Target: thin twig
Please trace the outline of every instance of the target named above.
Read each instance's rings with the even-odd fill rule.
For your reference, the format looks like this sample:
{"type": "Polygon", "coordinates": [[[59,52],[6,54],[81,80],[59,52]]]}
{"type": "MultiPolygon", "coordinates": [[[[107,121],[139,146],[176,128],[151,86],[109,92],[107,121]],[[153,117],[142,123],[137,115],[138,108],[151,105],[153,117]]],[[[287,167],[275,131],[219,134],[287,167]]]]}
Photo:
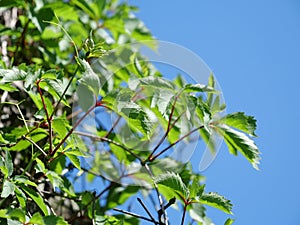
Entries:
{"type": "Polygon", "coordinates": [[[107,142],[117,146],[121,148],[127,152],[129,153],[136,158],[141,162],[143,161],[140,156],[136,154],[132,151],[133,149],[128,148],[125,146],[121,144],[106,137],[99,137],[91,134],[78,131],[75,131],[74,133],[79,135],[88,137],[94,140],[103,142],[107,142]]]}
{"type": "Polygon", "coordinates": [[[160,152],[156,155],[149,159],[150,162],[153,161],[158,157],[164,153],[178,143],[184,139],[189,136],[196,131],[200,129],[204,128],[204,125],[202,125],[192,130],[174,142],[160,152]]]}
{"type": "Polygon", "coordinates": [[[157,223],[150,212],[140,198],[137,198],[138,201],[146,212],[150,218],[151,218],[152,222],[157,223]]]}
{"type": "Polygon", "coordinates": [[[29,138],[24,135],[23,134],[22,138],[25,139],[35,146],[44,156],[48,156],[47,155],[39,145],[29,138]]]}
{"type": "MultiPolygon", "coordinates": [[[[169,201],[164,207],[165,210],[169,207],[176,202],[176,198],[175,197],[169,200],[169,201]]],[[[160,208],[157,212],[159,212],[157,213],[161,215],[162,214],[162,210],[160,208]]]]}
{"type": "Polygon", "coordinates": [[[120,212],[124,214],[125,214],[141,219],[157,224],[159,224],[158,222],[154,221],[153,221],[150,219],[146,217],[136,214],[120,209],[116,208],[115,208],[112,210],[120,212]]]}
{"type": "Polygon", "coordinates": [[[52,140],[52,124],[51,119],[48,112],[45,102],[41,88],[40,89],[40,84],[41,80],[36,81],[37,87],[40,97],[41,98],[43,107],[46,114],[47,124],[48,122],[49,138],[49,153],[52,154],[53,145],[52,140]]]}
{"type": "Polygon", "coordinates": [[[71,84],[78,71],[79,67],[79,65],[77,65],[77,66],[67,85],[59,99],[59,100],[54,108],[54,109],[50,116],[50,118],[51,120],[58,109],[58,107],[60,103],[65,95],[71,84]]]}
{"type": "MultiPolygon", "coordinates": [[[[152,151],[148,158],[148,159],[152,158],[153,155],[159,147],[163,142],[168,135],[170,131],[173,126],[173,124],[171,128],[171,121],[173,116],[174,110],[175,112],[175,107],[177,100],[179,97],[179,96],[178,94],[175,98],[174,102],[172,106],[171,112],[169,116],[168,124],[167,129],[164,135],[160,140],[153,150],[152,151]]],[[[179,118],[176,118],[178,119],[175,121],[176,123],[179,118]]],[[[174,124],[175,126],[175,123],[174,124]]]]}
{"type": "MultiPolygon", "coordinates": [[[[51,155],[54,155],[57,151],[64,143],[67,139],[74,131],[77,127],[89,113],[95,109],[95,105],[91,107],[90,108],[86,113],[85,111],[85,113],[74,125],[69,131],[66,135],[55,148],[51,153],[51,155]]],[[[49,160],[49,162],[53,161],[53,158],[49,160]]]]}
{"type": "Polygon", "coordinates": [[[119,122],[122,117],[119,115],[117,119],[114,123],[110,129],[106,134],[104,137],[108,137],[114,129],[119,122]]]}

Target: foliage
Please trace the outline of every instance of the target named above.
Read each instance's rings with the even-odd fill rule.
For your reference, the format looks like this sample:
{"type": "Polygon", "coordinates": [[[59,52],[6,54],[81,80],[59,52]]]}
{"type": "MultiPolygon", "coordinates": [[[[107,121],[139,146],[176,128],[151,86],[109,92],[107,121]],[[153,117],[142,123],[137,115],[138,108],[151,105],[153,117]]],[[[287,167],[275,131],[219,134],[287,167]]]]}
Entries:
{"type": "MultiPolygon", "coordinates": [[[[190,164],[186,165],[170,157],[170,153],[178,143],[188,142],[193,134],[198,133],[204,142],[215,152],[210,137],[216,134],[224,138],[230,153],[236,155],[240,152],[256,169],[260,160],[259,151],[251,138],[255,136],[256,119],[241,112],[229,114],[219,119],[216,115],[226,107],[220,103],[219,93],[215,89],[214,78],[212,74],[207,85],[187,84],[181,76],[172,81],[166,80],[160,72],[140,54],[139,48],[132,48],[132,43],[147,40],[153,40],[151,33],[133,13],[137,8],[116,0],[69,0],[65,1],[43,0],[22,1],[18,0],[2,0],[0,4],[1,22],[0,29],[1,39],[0,80],[1,108],[0,129],[0,181],[1,187],[0,216],[2,224],[137,224],[141,221],[148,221],[154,224],[168,224],[168,208],[172,205],[182,206],[182,225],[188,212],[191,220],[199,224],[211,224],[205,213],[205,205],[212,206],[231,215],[232,205],[229,200],[215,192],[206,192],[203,176],[193,171],[190,164]],[[145,197],[152,195],[156,218],[154,218],[141,199],[137,200],[148,216],[147,217],[122,209],[132,198],[136,198],[140,193],[145,197]],[[88,184],[97,183],[102,185],[99,190],[77,190],[75,181],[82,178],[88,184]],[[96,114],[94,127],[89,125],[87,120],[93,113],[96,114]],[[105,115],[115,119],[110,123],[105,120],[105,115]]],[[[232,224],[233,220],[229,218],[224,224],[232,224]]]]}

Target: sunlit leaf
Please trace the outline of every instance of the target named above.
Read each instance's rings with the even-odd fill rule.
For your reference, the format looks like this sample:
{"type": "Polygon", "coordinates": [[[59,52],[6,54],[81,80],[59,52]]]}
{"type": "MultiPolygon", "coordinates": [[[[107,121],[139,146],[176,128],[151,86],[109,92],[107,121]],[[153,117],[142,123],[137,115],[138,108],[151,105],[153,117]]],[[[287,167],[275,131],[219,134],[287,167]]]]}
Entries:
{"type": "Polygon", "coordinates": [[[236,130],[226,125],[220,125],[214,128],[214,129],[222,135],[229,149],[230,153],[237,155],[238,152],[245,156],[245,157],[252,165],[255,169],[258,169],[258,165],[260,160],[260,153],[258,149],[253,140],[243,133],[236,130]]]}
{"type": "Polygon", "coordinates": [[[224,225],[229,225],[233,224],[234,220],[229,218],[225,221],[224,225]]]}
{"type": "Polygon", "coordinates": [[[161,185],[162,185],[173,191],[179,195],[183,199],[187,199],[190,193],[189,192],[189,191],[179,175],[172,172],[167,172],[156,177],[154,181],[156,181],[154,182],[160,186],[161,185]]]}
{"type": "Polygon", "coordinates": [[[253,136],[257,136],[255,135],[256,125],[256,121],[254,117],[245,115],[245,113],[241,112],[236,112],[238,113],[229,114],[219,120],[218,122],[223,123],[231,127],[233,127],[244,132],[253,136]]]}
{"type": "Polygon", "coordinates": [[[205,193],[200,196],[200,203],[208,205],[221,210],[225,212],[225,213],[232,214],[231,209],[232,211],[232,205],[230,202],[230,200],[225,199],[225,198],[217,193],[213,192],[208,192],[210,193],[205,193]]]}

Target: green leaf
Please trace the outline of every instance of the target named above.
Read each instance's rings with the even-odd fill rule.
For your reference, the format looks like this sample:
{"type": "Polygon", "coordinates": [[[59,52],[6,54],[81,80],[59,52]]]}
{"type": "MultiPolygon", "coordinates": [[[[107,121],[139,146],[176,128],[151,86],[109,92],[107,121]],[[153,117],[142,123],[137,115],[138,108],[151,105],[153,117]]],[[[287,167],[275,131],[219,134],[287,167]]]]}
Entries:
{"type": "Polygon", "coordinates": [[[19,202],[21,207],[24,208],[26,207],[26,204],[27,198],[23,191],[16,186],[15,187],[15,193],[17,198],[19,202]]]}
{"type": "Polygon", "coordinates": [[[11,7],[15,6],[16,7],[21,7],[19,6],[23,4],[21,3],[25,3],[23,1],[19,0],[1,0],[1,7],[11,7]]]}
{"type": "Polygon", "coordinates": [[[7,169],[8,173],[9,174],[7,174],[9,178],[13,173],[13,164],[11,155],[8,150],[7,152],[6,150],[5,159],[5,165],[7,169]]]}
{"type": "Polygon", "coordinates": [[[26,221],[25,217],[25,213],[24,210],[17,208],[16,209],[12,209],[8,211],[7,215],[8,215],[10,219],[14,219],[19,221],[23,223],[23,225],[26,221]]]}
{"type": "Polygon", "coordinates": [[[195,176],[193,180],[191,185],[189,185],[189,188],[188,188],[190,192],[190,198],[195,198],[197,196],[201,196],[204,190],[205,185],[201,185],[199,184],[200,180],[201,177],[197,176],[195,176]]]}
{"type": "Polygon", "coordinates": [[[213,88],[209,86],[201,84],[186,84],[183,89],[184,92],[212,92],[217,93],[217,91],[213,88]]]}
{"type": "Polygon", "coordinates": [[[48,215],[50,216],[45,216],[43,219],[45,225],[51,224],[52,225],[68,225],[68,224],[62,217],[58,217],[53,215],[48,215]]]}
{"type": "Polygon", "coordinates": [[[230,202],[230,200],[225,199],[225,198],[217,193],[213,192],[208,192],[210,193],[205,193],[200,196],[200,203],[208,205],[221,210],[225,212],[225,213],[232,214],[231,209],[232,211],[232,205],[230,202]]]}
{"type": "Polygon", "coordinates": [[[17,91],[19,90],[11,84],[10,83],[6,83],[4,84],[0,83],[0,89],[6,91],[10,92],[17,91]]]}
{"type": "Polygon", "coordinates": [[[96,15],[94,11],[85,0],[72,0],[72,3],[76,5],[76,6],[80,8],[88,15],[93,19],[97,20],[97,19],[96,15]]]}
{"type": "Polygon", "coordinates": [[[237,113],[229,114],[219,120],[219,122],[235,128],[253,136],[256,136],[255,132],[256,128],[256,121],[254,117],[245,115],[243,112],[235,112],[237,113]]]}
{"type": "Polygon", "coordinates": [[[148,77],[139,79],[140,83],[143,85],[150,86],[156,88],[169,89],[174,90],[175,88],[172,82],[167,80],[163,78],[151,76],[148,77]]]}
{"type": "MultiPolygon", "coordinates": [[[[10,150],[15,151],[21,151],[28,148],[28,147],[32,145],[28,140],[20,140],[17,144],[10,148],[10,150]]],[[[40,133],[36,131],[34,132],[32,132],[30,137],[32,141],[36,143],[41,140],[45,138],[46,136],[47,138],[47,133],[48,132],[44,131],[40,133]]]]}
{"type": "Polygon", "coordinates": [[[121,186],[111,189],[108,195],[107,201],[108,203],[107,207],[110,209],[123,204],[131,197],[135,194],[137,193],[140,188],[139,186],[134,186],[128,185],[130,186],[124,187],[121,186]]]}
{"type": "Polygon", "coordinates": [[[44,217],[38,213],[35,213],[30,220],[30,224],[41,225],[68,225],[68,224],[62,217],[58,217],[53,215],[45,216],[44,217]]]}
{"type": "Polygon", "coordinates": [[[70,160],[73,164],[74,166],[80,170],[81,170],[81,166],[79,157],[73,154],[66,152],[65,154],[70,160]]]}
{"type": "Polygon", "coordinates": [[[3,83],[11,82],[15,81],[24,80],[26,77],[26,72],[14,67],[15,68],[9,69],[0,69],[0,77],[3,77],[1,81],[0,80],[0,84],[3,83]]]}
{"type": "Polygon", "coordinates": [[[40,213],[36,212],[37,213],[34,213],[30,220],[31,225],[32,224],[41,225],[45,225],[44,220],[43,222],[43,217],[40,213]]]}
{"type": "Polygon", "coordinates": [[[14,180],[17,184],[20,183],[28,185],[35,187],[37,187],[36,183],[33,182],[29,180],[29,178],[23,175],[16,175],[15,177],[14,175],[14,180]]]}
{"type": "Polygon", "coordinates": [[[67,135],[68,130],[69,129],[67,129],[69,125],[67,120],[64,118],[56,118],[52,120],[52,126],[55,132],[57,132],[59,137],[61,138],[65,137],[66,133],[67,135]]]}
{"type": "Polygon", "coordinates": [[[6,198],[10,195],[13,195],[14,193],[15,187],[14,183],[11,182],[5,179],[4,184],[3,182],[3,187],[1,195],[1,198],[6,198]]]}
{"type": "Polygon", "coordinates": [[[243,133],[235,130],[233,128],[229,127],[226,125],[220,125],[214,128],[217,132],[223,136],[231,154],[237,155],[238,150],[250,163],[251,163],[254,168],[258,170],[258,166],[260,158],[260,153],[258,149],[253,140],[243,133]]]}
{"type": "Polygon", "coordinates": [[[200,224],[202,225],[202,223],[205,224],[207,223],[204,223],[205,217],[205,210],[206,210],[204,206],[202,204],[198,203],[194,203],[192,204],[188,207],[189,211],[188,209],[190,215],[192,219],[198,222],[202,222],[200,224]]]}
{"type": "Polygon", "coordinates": [[[162,174],[160,175],[155,178],[154,182],[160,186],[161,185],[162,185],[173,191],[179,195],[182,199],[182,200],[186,200],[189,196],[190,195],[189,191],[179,175],[172,172],[168,172],[164,174],[162,174]]]}
{"type": "Polygon", "coordinates": [[[7,219],[7,225],[22,225],[24,224],[20,222],[15,220],[9,219],[7,219]]]}
{"type": "Polygon", "coordinates": [[[98,96],[100,88],[100,81],[98,76],[93,70],[87,61],[79,59],[82,67],[83,67],[84,73],[83,71],[82,77],[79,81],[80,83],[85,85],[93,92],[95,96],[98,96]]]}
{"type": "Polygon", "coordinates": [[[47,207],[44,202],[43,199],[37,191],[35,191],[32,189],[22,184],[19,184],[20,188],[33,200],[46,216],[47,215],[49,214],[48,211],[47,207]]]}
{"type": "Polygon", "coordinates": [[[225,221],[224,225],[229,225],[233,224],[234,220],[229,218],[225,221]]]}

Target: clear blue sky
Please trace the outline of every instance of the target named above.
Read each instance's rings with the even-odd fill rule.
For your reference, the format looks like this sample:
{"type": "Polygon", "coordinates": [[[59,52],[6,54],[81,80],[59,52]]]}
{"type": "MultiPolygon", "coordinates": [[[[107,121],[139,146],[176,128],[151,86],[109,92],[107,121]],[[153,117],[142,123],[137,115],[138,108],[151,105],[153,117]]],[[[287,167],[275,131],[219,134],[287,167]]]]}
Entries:
{"type": "MultiPolygon", "coordinates": [[[[230,155],[224,145],[216,160],[204,173],[207,177],[207,190],[220,192],[232,200],[234,207],[235,225],[291,225],[300,224],[300,150],[298,142],[300,138],[299,100],[300,64],[300,0],[253,0],[249,1],[227,0],[210,0],[162,1],[156,0],[146,1],[130,0],[129,2],[139,7],[141,11],[136,15],[142,19],[158,39],[172,42],[185,46],[199,55],[209,66],[216,76],[222,88],[228,108],[227,112],[244,111],[255,116],[258,121],[258,137],[256,141],[262,153],[261,171],[255,171],[244,158],[230,155]]],[[[223,224],[227,216],[215,210],[208,210],[209,216],[213,218],[216,225],[223,224]]]]}

